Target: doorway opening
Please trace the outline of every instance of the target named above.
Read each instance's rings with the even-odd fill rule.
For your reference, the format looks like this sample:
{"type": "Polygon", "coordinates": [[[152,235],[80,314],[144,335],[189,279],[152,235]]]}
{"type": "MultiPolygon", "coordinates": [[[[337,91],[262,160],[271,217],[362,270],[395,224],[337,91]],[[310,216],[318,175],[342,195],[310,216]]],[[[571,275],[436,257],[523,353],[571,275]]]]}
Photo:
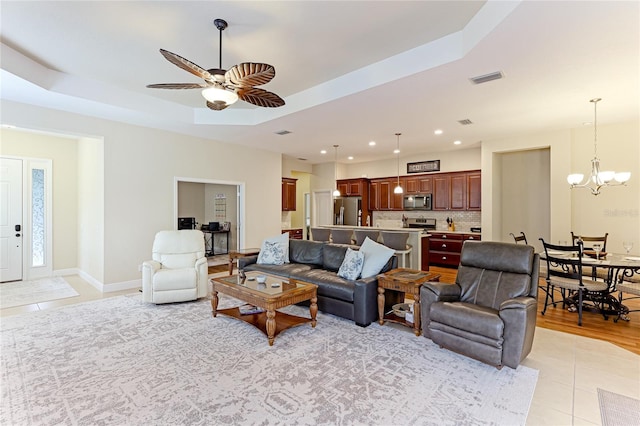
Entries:
{"type": "Polygon", "coordinates": [[[245,186],[244,182],[239,182],[181,177],[175,177],[174,182],[174,227],[178,230],[179,218],[194,218],[194,228],[205,231],[205,247],[210,266],[228,264],[228,251],[244,248],[245,243],[244,226],[244,203],[245,186]],[[215,229],[211,228],[209,224],[216,225],[215,229]]]}

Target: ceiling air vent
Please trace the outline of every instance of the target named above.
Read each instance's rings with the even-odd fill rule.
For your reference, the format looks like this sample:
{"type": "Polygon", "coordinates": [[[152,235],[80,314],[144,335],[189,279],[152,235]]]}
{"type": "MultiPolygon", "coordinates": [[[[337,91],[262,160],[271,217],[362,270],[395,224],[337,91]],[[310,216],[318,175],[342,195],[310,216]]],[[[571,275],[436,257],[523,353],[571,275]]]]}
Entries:
{"type": "Polygon", "coordinates": [[[499,79],[502,79],[504,76],[501,71],[497,71],[492,73],[475,77],[470,78],[470,81],[474,84],[480,84],[499,79]]]}
{"type": "Polygon", "coordinates": [[[286,135],[292,133],[291,131],[286,130],[283,130],[275,132],[275,134],[282,135],[286,135]]]}
{"type": "Polygon", "coordinates": [[[458,123],[462,125],[469,125],[473,124],[471,120],[469,119],[462,119],[464,120],[459,120],[458,123]]]}

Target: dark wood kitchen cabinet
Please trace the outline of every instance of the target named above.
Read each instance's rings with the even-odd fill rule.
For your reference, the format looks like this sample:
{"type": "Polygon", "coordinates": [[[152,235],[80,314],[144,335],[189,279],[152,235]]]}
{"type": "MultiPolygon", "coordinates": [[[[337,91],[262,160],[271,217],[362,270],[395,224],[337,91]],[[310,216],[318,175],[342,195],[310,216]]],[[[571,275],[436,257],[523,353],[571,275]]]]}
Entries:
{"type": "Polygon", "coordinates": [[[433,180],[432,176],[415,175],[417,176],[408,176],[404,178],[405,184],[405,188],[404,186],[405,193],[429,194],[433,192],[433,180]]]}
{"type": "Polygon", "coordinates": [[[296,211],[296,185],[297,179],[291,178],[286,178],[282,177],[282,211],[296,211]]]}
{"type": "Polygon", "coordinates": [[[481,210],[481,174],[478,170],[478,172],[471,172],[467,173],[467,210],[476,211],[481,210]]]}
{"type": "MultiPolygon", "coordinates": [[[[403,210],[403,194],[395,194],[394,189],[397,185],[397,177],[393,178],[372,179],[369,186],[370,210],[403,210]]],[[[400,181],[401,187],[405,185],[402,178],[400,181]]]]}
{"type": "Polygon", "coordinates": [[[363,197],[368,188],[368,179],[362,178],[356,179],[346,179],[337,181],[337,188],[340,192],[341,196],[359,196],[363,197]]]}
{"type": "Polygon", "coordinates": [[[433,210],[467,210],[467,173],[449,173],[440,175],[434,176],[433,181],[433,210]]]}

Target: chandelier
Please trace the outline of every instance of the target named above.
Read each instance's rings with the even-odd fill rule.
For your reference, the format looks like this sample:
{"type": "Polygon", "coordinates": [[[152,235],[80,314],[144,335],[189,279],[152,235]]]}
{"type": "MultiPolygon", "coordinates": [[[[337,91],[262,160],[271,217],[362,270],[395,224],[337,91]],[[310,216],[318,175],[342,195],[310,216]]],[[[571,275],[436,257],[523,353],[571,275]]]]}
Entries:
{"type": "Polygon", "coordinates": [[[591,173],[583,184],[584,174],[571,174],[566,177],[571,189],[576,188],[586,188],[590,189],[593,195],[599,195],[601,187],[608,186],[612,186],[625,185],[632,173],[628,172],[600,171],[600,161],[597,155],[597,104],[602,98],[595,98],[590,100],[594,105],[594,157],[591,161],[591,173]]]}
{"type": "Polygon", "coordinates": [[[397,194],[401,194],[403,193],[403,189],[400,184],[399,175],[399,163],[400,165],[399,156],[400,151],[399,148],[399,138],[401,134],[402,133],[394,133],[397,137],[397,147],[394,153],[396,153],[397,157],[397,185],[394,189],[394,193],[397,194]]]}

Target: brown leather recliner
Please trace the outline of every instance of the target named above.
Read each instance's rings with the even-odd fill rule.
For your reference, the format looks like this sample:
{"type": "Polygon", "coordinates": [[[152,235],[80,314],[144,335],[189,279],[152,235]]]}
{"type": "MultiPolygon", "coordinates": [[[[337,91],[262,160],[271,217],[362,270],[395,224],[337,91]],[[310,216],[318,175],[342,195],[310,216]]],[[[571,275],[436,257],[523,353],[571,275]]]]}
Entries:
{"type": "Polygon", "coordinates": [[[515,369],[531,350],[536,325],[539,258],[532,246],[497,242],[465,241],[455,284],[431,282],[423,285],[420,291],[422,334],[440,346],[500,368],[505,365],[515,369]]]}

